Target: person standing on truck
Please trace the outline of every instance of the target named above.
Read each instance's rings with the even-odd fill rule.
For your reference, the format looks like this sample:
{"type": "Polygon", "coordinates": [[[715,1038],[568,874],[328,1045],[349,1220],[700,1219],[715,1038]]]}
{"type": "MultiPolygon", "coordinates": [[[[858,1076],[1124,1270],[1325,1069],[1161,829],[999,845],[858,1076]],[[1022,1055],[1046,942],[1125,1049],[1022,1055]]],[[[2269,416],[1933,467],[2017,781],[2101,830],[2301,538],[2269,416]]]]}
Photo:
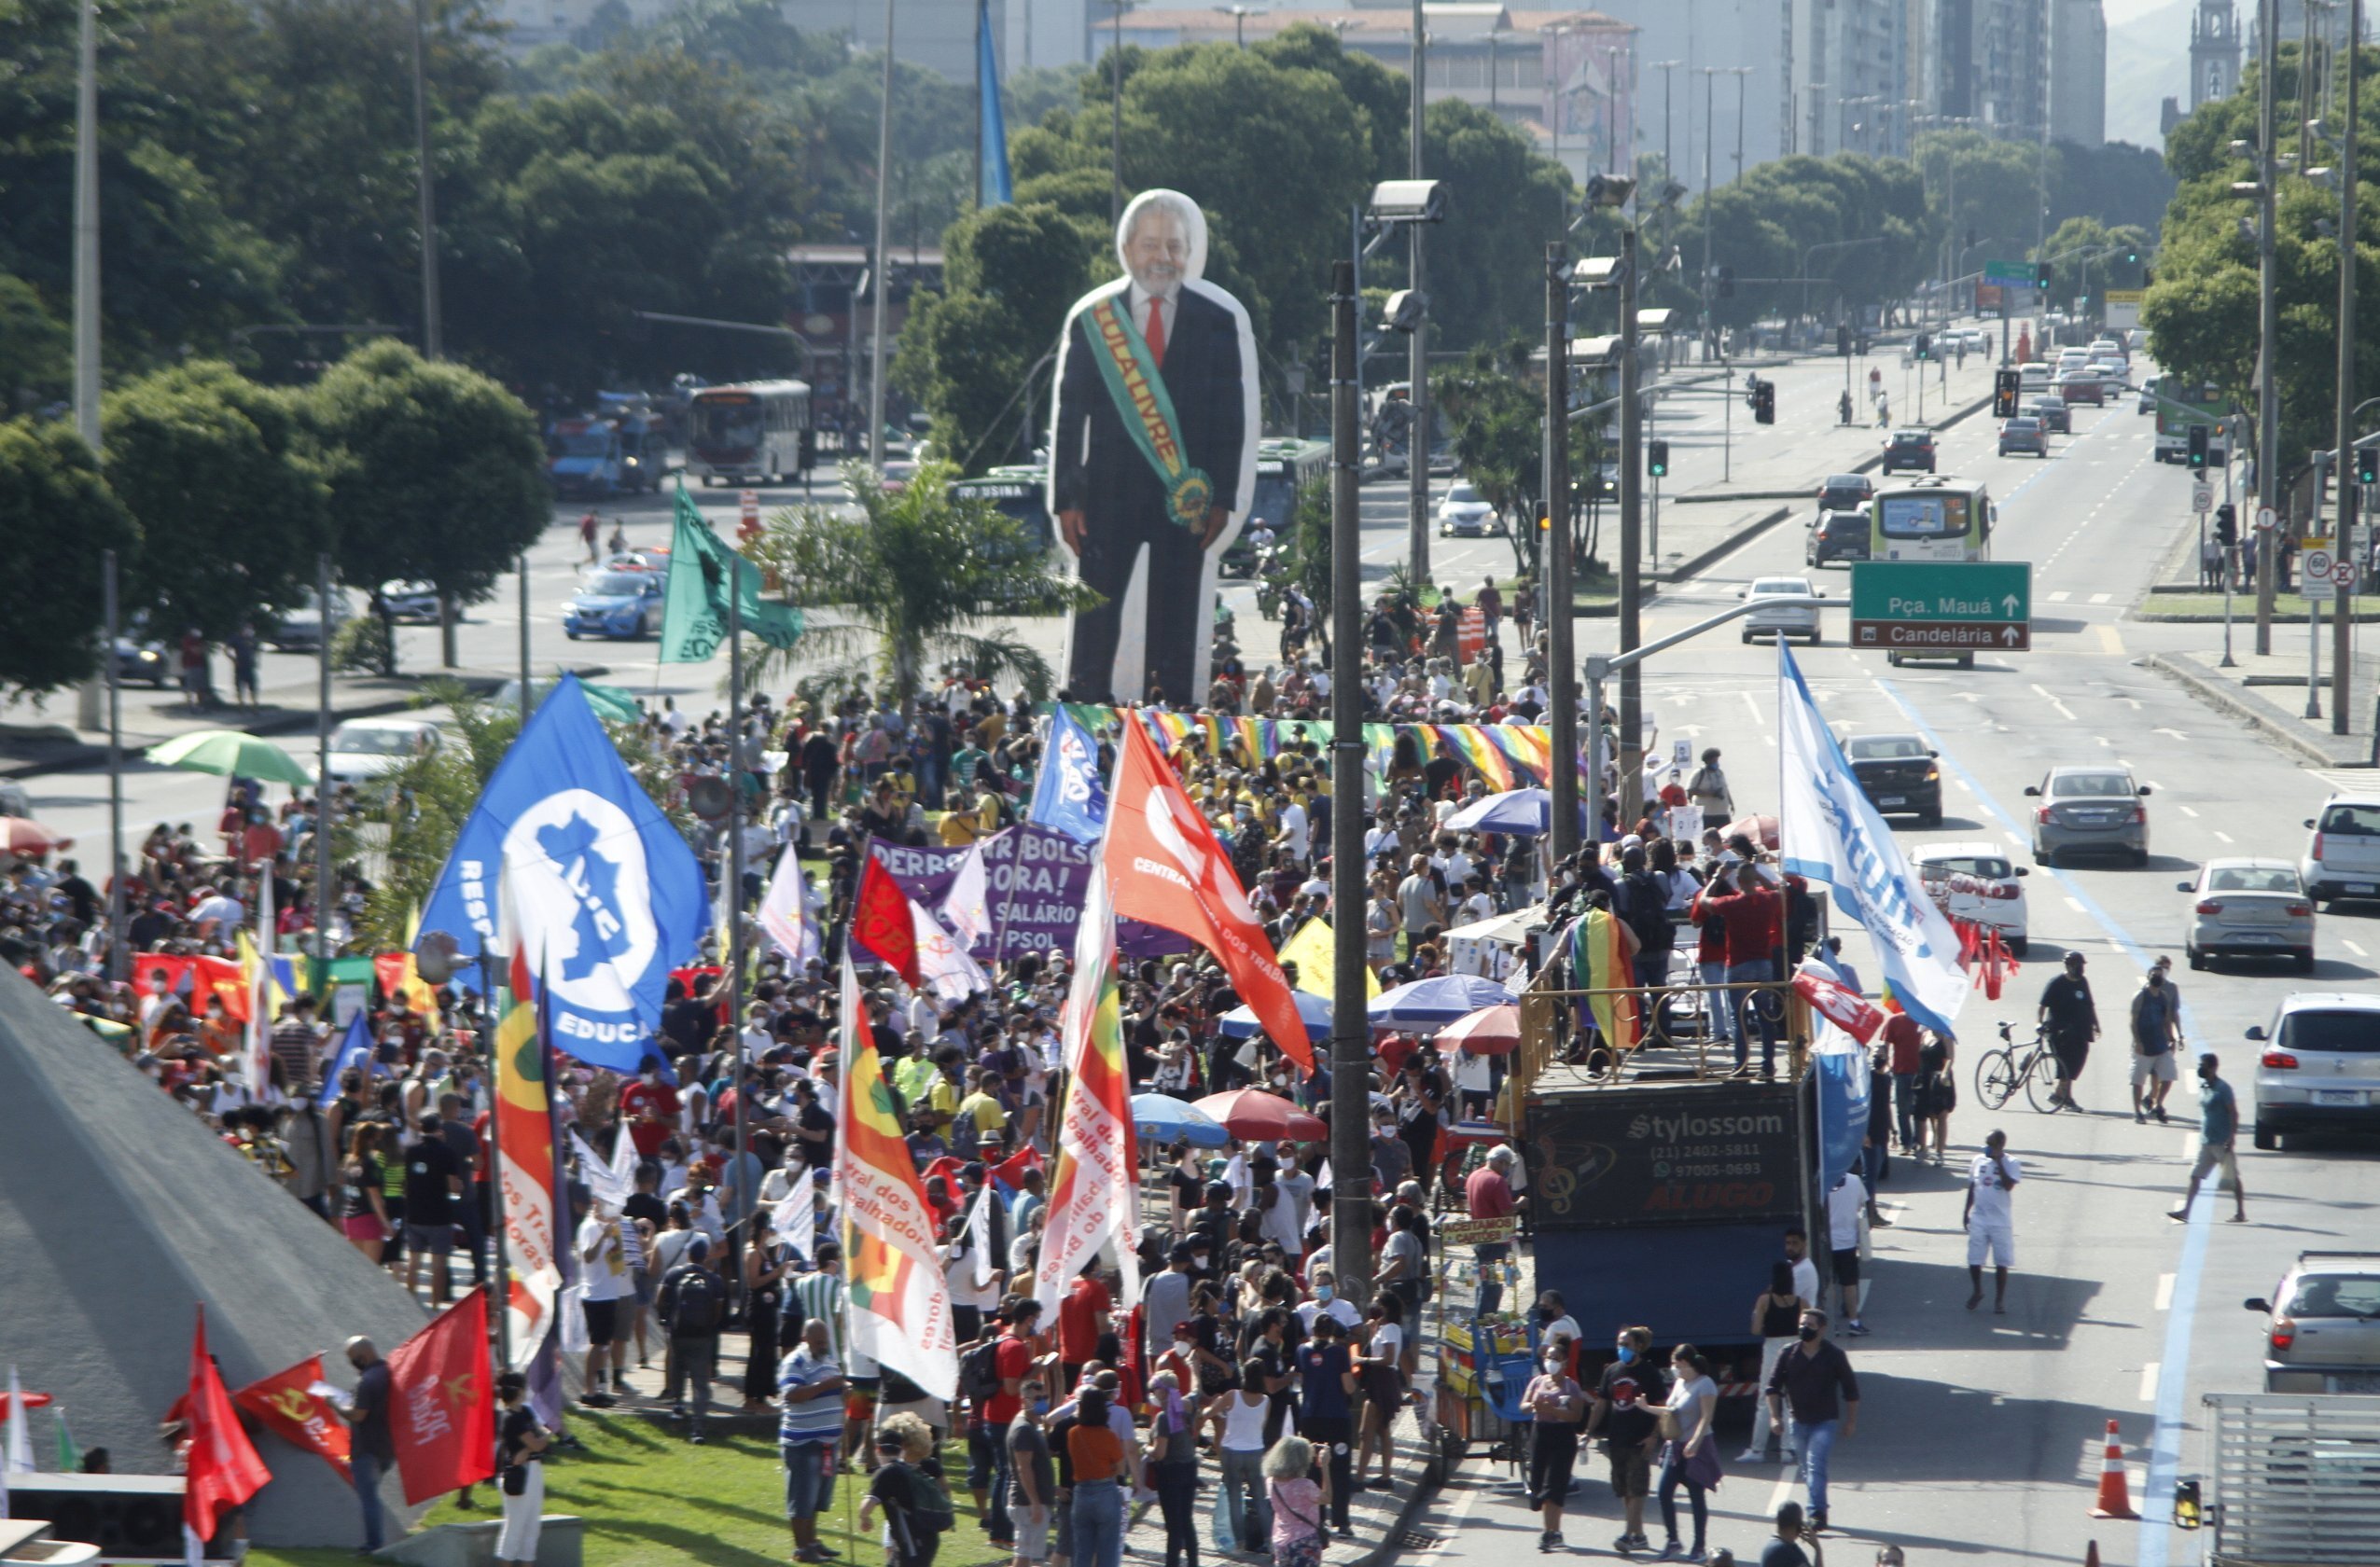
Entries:
{"type": "Polygon", "coordinates": [[[1995,1266],[1995,1314],[2005,1314],[2006,1285],[2013,1256],[2011,1188],[2021,1181],[2021,1166],[2006,1151],[2006,1133],[1997,1128],[1987,1135],[1984,1151],[1971,1161],[1962,1221],[1968,1234],[1968,1257],[1971,1292],[1966,1307],[1972,1311],[1983,1298],[1982,1271],[1987,1250],[1995,1266]]]}
{"type": "Polygon", "coordinates": [[[2230,1223],[2246,1223],[2245,1195],[2234,1148],[2238,1124],[2235,1096],[2230,1086],[2219,1076],[2219,1057],[2207,1051],[2198,1058],[2197,1073],[2201,1085],[2200,1150],[2181,1205],[2168,1213],[2177,1222],[2187,1222],[2191,1207],[2206,1177],[2220,1167],[2235,1196],[2235,1211],[2230,1223]]]}
{"type": "Polygon", "coordinates": [[[1845,1353],[1826,1338],[1830,1321],[1826,1311],[1814,1308],[1802,1313],[1797,1342],[1782,1355],[1764,1390],[1775,1421],[1789,1415],[1788,1439],[1800,1451],[1809,1503],[1809,1527],[1814,1533],[1828,1526],[1827,1486],[1831,1450],[1837,1440],[1856,1436],[1859,1388],[1845,1353]]]}
{"type": "MultiPolygon", "coordinates": [[[[1782,916],[1782,901],[1759,869],[1733,848],[1719,855],[1719,868],[1690,907],[1690,918],[1698,922],[1714,915],[1723,922],[1727,983],[1733,985],[1767,983],[1775,980],[1773,954],[1778,943],[1782,916]]],[[[1749,1077],[1749,1033],[1756,1026],[1762,1043],[1761,1076],[1774,1078],[1776,1033],[1772,1007],[1760,991],[1727,992],[1729,1007],[1738,1009],[1733,1031],[1736,1077],[1749,1077]]]]}

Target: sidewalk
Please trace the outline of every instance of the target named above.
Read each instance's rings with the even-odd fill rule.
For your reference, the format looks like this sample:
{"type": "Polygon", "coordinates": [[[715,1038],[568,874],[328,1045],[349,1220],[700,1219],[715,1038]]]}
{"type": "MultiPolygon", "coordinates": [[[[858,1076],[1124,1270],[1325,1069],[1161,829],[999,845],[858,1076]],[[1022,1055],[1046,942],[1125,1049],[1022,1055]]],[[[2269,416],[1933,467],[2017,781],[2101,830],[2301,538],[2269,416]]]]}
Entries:
{"type": "Polygon", "coordinates": [[[2280,626],[2274,636],[2272,656],[2255,654],[2252,599],[2234,635],[2234,668],[2221,668],[2220,651],[2150,653],[2142,662],[2176,680],[2202,702],[2244,722],[2321,767],[2359,768],[2372,765],[2374,681],[2380,679],[2380,654],[2360,653],[2352,661],[2347,735],[2331,732],[2331,627],[2323,627],[2320,719],[2305,719],[2307,653],[2303,627],[2280,626]]]}
{"type": "MultiPolygon", "coordinates": [[[[1836,420],[1845,361],[1828,354],[1740,366],[1732,396],[1742,402],[1742,367],[1776,385],[1778,423],[1759,426],[1746,406],[1722,414],[1710,396],[1679,397],[1662,406],[1688,411],[1685,423],[1658,414],[1650,430],[1671,444],[1674,484],[1663,484],[1653,532],[1659,580],[1676,582],[1693,577],[1771,528],[1804,513],[1821,478],[1834,472],[1873,472],[1880,465],[1886,432],[1870,423],[1844,426],[1836,420]]],[[[1943,430],[1988,408],[1995,363],[1986,355],[1971,354],[1943,381],[1935,379],[1941,367],[1928,367],[1925,427],[1943,430]]],[[[1914,393],[1904,403],[1902,387],[1914,385],[1915,366],[1904,376],[1897,343],[1851,365],[1855,402],[1864,407],[1867,369],[1878,367],[1895,415],[1891,429],[1917,427],[1914,393]]],[[[1675,381],[1706,373],[1704,366],[1680,365],[1663,379],[1675,381]]]]}

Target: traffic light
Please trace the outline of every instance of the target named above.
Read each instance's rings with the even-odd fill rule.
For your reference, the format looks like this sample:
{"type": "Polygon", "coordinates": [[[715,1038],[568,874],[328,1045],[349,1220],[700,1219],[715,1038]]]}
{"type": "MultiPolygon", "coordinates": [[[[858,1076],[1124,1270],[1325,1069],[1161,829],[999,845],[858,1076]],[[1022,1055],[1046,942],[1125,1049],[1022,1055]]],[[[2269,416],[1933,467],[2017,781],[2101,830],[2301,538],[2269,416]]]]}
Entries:
{"type": "Polygon", "coordinates": [[[1763,381],[1757,389],[1754,411],[1756,422],[1762,424],[1773,424],[1775,420],[1775,389],[1773,382],[1763,381]]]}
{"type": "Polygon", "coordinates": [[[2380,483],[2380,448],[2358,445],[2355,450],[2357,479],[2363,484],[2380,483]]]}
{"type": "Polygon", "coordinates": [[[2017,417],[2021,392],[2021,375],[2017,369],[2006,368],[1996,371],[1993,415],[1997,419],[2009,419],[2017,417]]]}
{"type": "Polygon", "coordinates": [[[2217,506],[2215,513],[2215,525],[2217,541],[2223,547],[2229,548],[2237,543],[2236,507],[2228,502],[2217,506]]]}
{"type": "Polygon", "coordinates": [[[1914,357],[1919,361],[1928,360],[1931,341],[1929,333],[1921,332],[1916,335],[1914,345],[1914,357]]]}
{"type": "Polygon", "coordinates": [[[1653,439],[1647,443],[1647,469],[1649,476],[1658,478],[1667,477],[1669,469],[1669,444],[1663,439],[1653,439]]]}
{"type": "Polygon", "coordinates": [[[1735,290],[1735,276],[1732,266],[1722,266],[1718,269],[1718,298],[1724,299],[1733,298],[1735,290]]]}
{"type": "Polygon", "coordinates": [[[1838,325],[1837,352],[1839,356],[1851,357],[1852,350],[1851,333],[1848,325],[1838,325]]]}
{"type": "Polygon", "coordinates": [[[2204,470],[2207,465],[2209,451],[2209,427],[2203,424],[2192,424],[2188,433],[2188,466],[2194,470],[2204,470]]]}
{"type": "Polygon", "coordinates": [[[2051,285],[2052,269],[2048,262],[2039,262],[2035,268],[2035,284],[2037,289],[2046,292],[2051,285]]]}

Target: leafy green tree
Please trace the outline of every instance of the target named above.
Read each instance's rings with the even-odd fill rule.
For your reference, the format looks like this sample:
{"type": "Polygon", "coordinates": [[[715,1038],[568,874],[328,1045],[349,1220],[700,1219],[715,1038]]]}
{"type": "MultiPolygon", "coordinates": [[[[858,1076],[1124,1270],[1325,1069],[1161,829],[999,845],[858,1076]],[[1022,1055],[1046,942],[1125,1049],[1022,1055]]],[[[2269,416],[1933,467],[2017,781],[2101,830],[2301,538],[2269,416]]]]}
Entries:
{"type": "Polygon", "coordinates": [[[1081,233],[1051,205],[1037,203],[988,207],[953,225],[944,235],[946,293],[919,295],[903,334],[894,375],[932,414],[935,447],[969,473],[1021,457],[1035,446],[1034,434],[1046,426],[1046,358],[1054,352],[1068,307],[1086,286],[1089,258],[1081,233]]]}
{"type": "Polygon", "coordinates": [[[1559,166],[1538,155],[1524,135],[1481,108],[1456,99],[1429,104],[1425,118],[1426,165],[1451,191],[1450,220],[1432,230],[1427,240],[1427,289],[1435,340],[1458,345],[1491,343],[1542,320],[1544,312],[1544,245],[1561,234],[1571,185],[1559,166]]]}
{"type": "Polygon", "coordinates": [[[361,348],[327,372],[306,395],[305,407],[324,453],[337,530],[336,558],[341,581],[369,590],[393,578],[428,581],[452,599],[468,603],[485,596],[539,534],[551,515],[543,450],[534,414],[494,381],[458,364],[426,362],[399,343],[383,341],[361,348]]]}
{"type": "Polygon", "coordinates": [[[67,326],[49,312],[36,290],[21,278],[0,272],[0,413],[28,407],[67,392],[72,371],[72,340],[67,326]]]}
{"type": "Polygon", "coordinates": [[[133,592],[167,631],[194,626],[211,641],[226,640],[240,627],[295,604],[314,577],[314,561],[327,542],[327,489],[296,395],[249,381],[221,361],[196,361],[132,382],[106,398],[102,413],[109,485],[146,535],[171,546],[151,555],[133,592]]]}
{"type": "Polygon", "coordinates": [[[2102,303],[2109,288],[2139,288],[2149,269],[2150,236],[2146,230],[2131,226],[2109,227],[2090,216],[2065,219],[2033,256],[2053,265],[2050,298],[2062,308],[2071,308],[2083,294],[2102,303]]]}
{"type": "Polygon", "coordinates": [[[1684,269],[1659,276],[1658,302],[1674,307],[1693,307],[1701,298],[1705,227],[1708,227],[1710,265],[1732,267],[1741,278],[1813,279],[1810,283],[1739,284],[1732,299],[1712,298],[1712,317],[1718,324],[1743,326],[1770,314],[1808,315],[1823,320],[1906,298],[1932,267],[1932,228],[1928,218],[1924,185],[1916,167],[1906,161],[1840,153],[1830,158],[1791,157],[1757,166],[1733,186],[1694,202],[1680,217],[1677,235],[1684,269]]]}
{"type": "Polygon", "coordinates": [[[988,678],[1013,677],[1037,700],[1051,696],[1056,681],[1045,659],[1009,626],[982,624],[995,614],[1050,615],[1099,603],[1024,526],[988,503],[953,492],[955,468],[929,461],[898,492],[886,493],[878,475],[861,464],[845,465],[842,477],[857,503],[856,511],[811,506],[772,516],[749,554],[787,584],[789,603],[833,614],[811,617],[803,640],[791,651],[761,651],[754,672],[761,680],[799,672],[805,695],[833,694],[874,681],[885,694],[905,699],[919,691],[936,662],[959,662],[988,678]]]}
{"type": "Polygon", "coordinates": [[[0,423],[0,533],[21,569],[0,575],[0,686],[35,694],[83,680],[96,669],[103,628],[98,614],[104,550],[116,548],[123,574],[136,568],[140,533],[132,517],[108,489],[90,451],[63,423],[20,420],[0,423]]]}

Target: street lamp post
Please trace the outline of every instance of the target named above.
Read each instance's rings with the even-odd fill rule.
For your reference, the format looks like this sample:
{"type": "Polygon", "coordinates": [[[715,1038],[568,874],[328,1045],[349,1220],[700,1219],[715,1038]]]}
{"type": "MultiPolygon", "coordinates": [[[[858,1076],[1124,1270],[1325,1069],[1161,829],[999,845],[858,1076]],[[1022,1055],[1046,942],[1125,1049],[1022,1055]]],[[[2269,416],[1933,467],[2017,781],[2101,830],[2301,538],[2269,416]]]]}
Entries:
{"type": "Polygon", "coordinates": [[[1576,700],[1575,689],[1567,454],[1568,385],[1568,295],[1571,280],[1566,243],[1558,240],[1547,245],[1546,354],[1547,365],[1545,432],[1541,451],[1545,527],[1539,537],[1548,649],[1550,751],[1555,761],[1550,768],[1551,851],[1557,864],[1579,849],[1576,700]]]}
{"type": "Polygon", "coordinates": [[[1734,175],[1732,183],[1740,183],[1743,176],[1745,159],[1744,136],[1747,81],[1755,69],[1750,66],[1736,66],[1727,68],[1738,80],[1738,112],[1736,119],[1736,146],[1734,155],[1734,175]]]}
{"type": "MultiPolygon", "coordinates": [[[[1410,403],[1413,422],[1408,437],[1409,500],[1408,542],[1410,577],[1417,591],[1427,585],[1430,575],[1428,517],[1430,409],[1427,384],[1427,323],[1423,225],[1409,225],[1409,286],[1424,302],[1424,315],[1413,331],[1409,350],[1410,403]]],[[[1424,0],[1413,0],[1410,115],[1409,179],[1424,180],[1425,97],[1427,55],[1424,0]]]]}
{"type": "MultiPolygon", "coordinates": [[[[2277,168],[2273,150],[2276,133],[2278,22],[2278,0],[2260,0],[2259,125],[2256,148],[2257,176],[2260,326],[2257,359],[2258,419],[2255,473],[2259,519],[2276,508],[2278,496],[2276,451],[2278,436],[2277,360],[2278,314],[2276,222],[2277,168]]],[[[2260,657],[2271,654],[2276,559],[2274,530],[2259,526],[2258,533],[2258,570],[2255,643],[2260,657]]]]}
{"type": "Polygon", "coordinates": [[[1234,19],[1236,47],[1242,49],[1246,49],[1245,31],[1245,21],[1250,11],[1250,7],[1235,4],[1227,6],[1218,6],[1214,7],[1218,13],[1230,15],[1234,19]]]}
{"type": "Polygon", "coordinates": [[[891,158],[891,116],[895,54],[895,0],[884,0],[884,36],[881,90],[873,254],[869,402],[868,462],[881,471],[884,459],[884,423],[885,304],[889,290],[888,229],[889,172],[891,158]]]}
{"type": "Polygon", "coordinates": [[[1682,61],[1669,60],[1651,62],[1654,68],[1662,72],[1663,79],[1663,178],[1674,182],[1677,176],[1674,159],[1671,107],[1672,72],[1682,64],[1682,61]]]}
{"type": "Polygon", "coordinates": [[[73,271],[74,410],[76,430],[97,461],[101,454],[100,298],[100,224],[97,135],[95,0],[80,0],[78,23],[73,271]]]}

